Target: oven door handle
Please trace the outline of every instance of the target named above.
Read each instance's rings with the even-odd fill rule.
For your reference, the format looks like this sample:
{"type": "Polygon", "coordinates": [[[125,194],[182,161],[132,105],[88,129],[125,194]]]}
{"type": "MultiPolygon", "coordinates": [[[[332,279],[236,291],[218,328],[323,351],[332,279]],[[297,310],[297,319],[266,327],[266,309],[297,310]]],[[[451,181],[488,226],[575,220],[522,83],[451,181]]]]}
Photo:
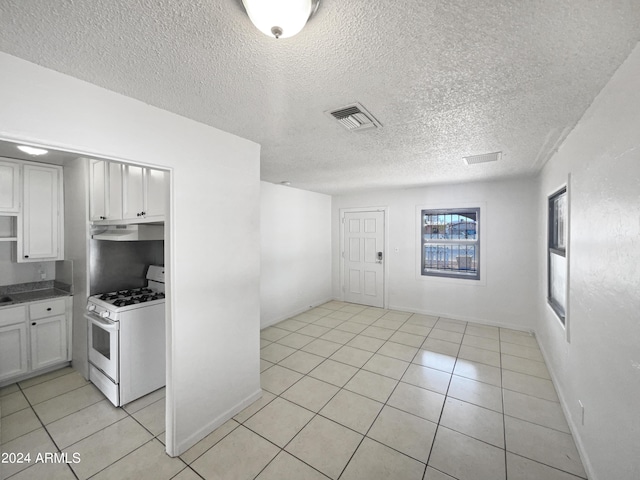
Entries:
{"type": "Polygon", "coordinates": [[[95,315],[89,314],[85,314],[85,318],[86,318],[90,321],[95,324],[99,324],[107,330],[111,330],[116,331],[119,329],[119,322],[113,322],[106,320],[101,317],[95,315]]]}

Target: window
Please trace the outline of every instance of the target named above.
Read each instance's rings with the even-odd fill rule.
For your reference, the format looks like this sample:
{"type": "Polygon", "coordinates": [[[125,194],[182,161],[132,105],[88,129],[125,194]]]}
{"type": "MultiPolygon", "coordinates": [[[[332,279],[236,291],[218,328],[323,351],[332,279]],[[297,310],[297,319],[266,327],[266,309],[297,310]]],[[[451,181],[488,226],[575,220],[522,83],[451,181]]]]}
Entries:
{"type": "Polygon", "coordinates": [[[422,275],[471,279],[480,280],[479,257],[480,252],[479,243],[480,208],[468,208],[464,209],[449,209],[421,210],[422,275]]]}
{"type": "Polygon", "coordinates": [[[567,260],[566,256],[568,225],[567,192],[566,187],[549,197],[548,216],[548,301],[553,310],[555,311],[563,325],[565,324],[566,294],[567,278],[567,260]]]}

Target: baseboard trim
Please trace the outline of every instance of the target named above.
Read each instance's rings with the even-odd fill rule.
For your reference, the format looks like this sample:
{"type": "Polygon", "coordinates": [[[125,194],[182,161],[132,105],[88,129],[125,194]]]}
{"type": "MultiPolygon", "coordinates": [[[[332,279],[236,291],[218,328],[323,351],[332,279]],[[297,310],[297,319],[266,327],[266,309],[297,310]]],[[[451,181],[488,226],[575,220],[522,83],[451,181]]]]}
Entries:
{"type": "Polygon", "coordinates": [[[264,329],[275,324],[292,317],[308,311],[316,307],[333,300],[331,296],[314,302],[313,301],[311,305],[290,311],[288,313],[280,315],[274,319],[261,323],[260,330],[264,329]]]}
{"type": "Polygon", "coordinates": [[[571,433],[576,445],[579,454],[589,480],[599,480],[590,461],[584,445],[581,438],[578,433],[578,428],[570,414],[565,396],[560,386],[554,371],[550,368],[551,364],[549,361],[549,357],[542,343],[538,342],[544,361],[550,374],[551,379],[560,401],[560,404],[568,424],[571,433]]]}
{"type": "Polygon", "coordinates": [[[505,328],[535,334],[534,330],[523,326],[506,322],[498,322],[481,318],[468,316],[455,316],[442,312],[431,311],[422,309],[414,309],[414,308],[396,305],[389,305],[389,309],[414,313],[438,317],[442,317],[451,319],[492,326],[505,328]]]}
{"type": "Polygon", "coordinates": [[[224,423],[243,410],[257,400],[262,397],[262,389],[258,389],[257,391],[247,397],[242,401],[226,411],[182,441],[177,444],[177,452],[174,456],[181,455],[224,423]]]}

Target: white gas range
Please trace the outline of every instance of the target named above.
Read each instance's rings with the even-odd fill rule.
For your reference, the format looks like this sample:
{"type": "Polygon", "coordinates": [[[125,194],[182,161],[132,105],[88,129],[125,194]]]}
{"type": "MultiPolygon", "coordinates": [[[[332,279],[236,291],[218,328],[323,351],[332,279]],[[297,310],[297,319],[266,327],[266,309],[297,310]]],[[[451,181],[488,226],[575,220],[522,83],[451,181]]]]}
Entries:
{"type": "Polygon", "coordinates": [[[146,277],[148,281],[147,287],[100,294],[89,297],[85,316],[88,320],[88,330],[90,381],[96,385],[115,406],[122,406],[165,385],[165,319],[164,266],[151,266],[148,269],[146,277]]]}

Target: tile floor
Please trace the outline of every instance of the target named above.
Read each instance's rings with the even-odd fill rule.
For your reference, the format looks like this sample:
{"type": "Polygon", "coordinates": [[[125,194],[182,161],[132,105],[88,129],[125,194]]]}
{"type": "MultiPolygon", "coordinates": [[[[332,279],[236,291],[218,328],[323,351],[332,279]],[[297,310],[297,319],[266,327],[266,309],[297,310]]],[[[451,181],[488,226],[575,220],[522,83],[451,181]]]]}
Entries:
{"type": "Polygon", "coordinates": [[[415,314],[371,308],[333,301],[261,331],[261,376],[263,397],[176,459],[164,455],[164,390],[160,390],[121,409],[113,408],[95,388],[69,368],[1,389],[2,423],[2,451],[81,453],[82,462],[74,465],[37,465],[22,469],[17,465],[2,465],[1,479],[79,478],[114,479],[248,479],[269,480],[339,479],[496,480],[575,480],[586,475],[534,336],[522,332],[415,314]]]}

